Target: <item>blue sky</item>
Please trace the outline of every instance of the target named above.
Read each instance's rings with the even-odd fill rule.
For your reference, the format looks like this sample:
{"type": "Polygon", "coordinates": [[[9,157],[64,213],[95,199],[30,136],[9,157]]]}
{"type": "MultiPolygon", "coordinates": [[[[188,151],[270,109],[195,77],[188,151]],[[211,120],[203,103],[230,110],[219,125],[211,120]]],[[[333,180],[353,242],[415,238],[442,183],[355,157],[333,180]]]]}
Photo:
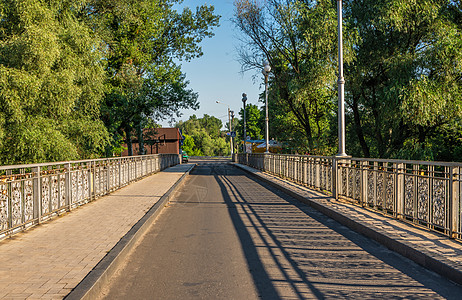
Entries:
{"type": "MultiPolygon", "coordinates": [[[[201,118],[205,113],[221,119],[224,125],[227,121],[227,108],[225,105],[215,104],[217,100],[229,105],[231,110],[235,110],[236,116],[242,105],[242,93],[245,92],[248,99],[247,104],[258,104],[258,95],[265,87],[262,85],[263,77],[255,83],[251,76],[256,74],[249,72],[241,74],[241,67],[237,59],[237,54],[235,50],[239,46],[240,42],[236,37],[240,34],[230,20],[233,15],[233,0],[185,0],[181,6],[188,6],[194,11],[196,7],[204,4],[213,5],[215,8],[215,13],[222,16],[220,20],[220,26],[214,30],[215,36],[202,42],[203,56],[188,62],[182,62],[182,69],[190,82],[189,87],[199,94],[200,109],[196,110],[182,110],[183,116],[178,120],[187,120],[193,114],[201,118]]],[[[168,120],[160,123],[165,127],[169,126],[168,120]]]]}

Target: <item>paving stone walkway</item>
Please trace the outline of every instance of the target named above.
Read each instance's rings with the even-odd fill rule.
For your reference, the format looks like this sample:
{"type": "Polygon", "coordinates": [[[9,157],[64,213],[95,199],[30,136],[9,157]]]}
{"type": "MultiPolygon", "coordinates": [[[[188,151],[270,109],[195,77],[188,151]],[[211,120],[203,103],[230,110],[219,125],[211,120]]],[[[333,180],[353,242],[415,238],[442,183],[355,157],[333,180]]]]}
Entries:
{"type": "Polygon", "coordinates": [[[443,235],[429,231],[423,228],[417,227],[352,204],[341,201],[337,201],[333,198],[321,193],[269,174],[260,171],[244,165],[238,164],[235,165],[269,182],[276,184],[306,200],[325,214],[369,237],[377,240],[389,248],[442,275],[462,285],[462,243],[451,239],[443,235]]]}
{"type": "Polygon", "coordinates": [[[0,242],[0,299],[62,299],[78,284],[116,244],[177,181],[191,166],[186,164],[172,167],[131,184],[108,195],[102,197],[71,212],[0,242]]]}

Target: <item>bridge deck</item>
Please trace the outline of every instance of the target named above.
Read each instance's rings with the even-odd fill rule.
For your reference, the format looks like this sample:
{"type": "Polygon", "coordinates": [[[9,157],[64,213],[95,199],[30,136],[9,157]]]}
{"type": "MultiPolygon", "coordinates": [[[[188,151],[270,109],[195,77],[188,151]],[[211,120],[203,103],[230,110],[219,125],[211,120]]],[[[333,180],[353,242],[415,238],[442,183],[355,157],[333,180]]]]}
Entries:
{"type": "MultiPolygon", "coordinates": [[[[208,161],[200,163],[188,178],[169,205],[114,277],[110,281],[101,297],[105,299],[260,299],[361,298],[371,299],[388,298],[442,298],[457,299],[462,293],[462,287],[429,271],[338,223],[307,205],[231,166],[208,161]]],[[[310,197],[327,200],[327,196],[311,192],[310,197]]]]}
{"type": "Polygon", "coordinates": [[[0,298],[9,299],[60,299],[67,295],[138,221],[142,218],[148,209],[154,205],[165,192],[187,171],[188,165],[178,165],[143,179],[83,206],[76,210],[0,242],[0,298]]]}
{"type": "MultiPolygon", "coordinates": [[[[201,162],[174,196],[171,202],[131,254],[125,265],[105,288],[106,298],[157,298],[168,299],[189,298],[264,299],[281,298],[336,298],[421,297],[458,299],[462,293],[462,287],[438,275],[429,271],[337,223],[323,214],[236,168],[226,165],[227,161],[211,160],[201,162]]],[[[144,179],[78,209],[67,215],[0,242],[0,299],[39,299],[62,298],[82,280],[146,212],[187,171],[188,165],[180,165],[144,179]]],[[[392,220],[352,205],[333,201],[328,197],[252,169],[248,169],[266,180],[270,180],[349,218],[373,232],[387,235],[417,255],[425,254],[422,259],[430,259],[461,269],[462,248],[460,244],[445,237],[392,220]]]]}

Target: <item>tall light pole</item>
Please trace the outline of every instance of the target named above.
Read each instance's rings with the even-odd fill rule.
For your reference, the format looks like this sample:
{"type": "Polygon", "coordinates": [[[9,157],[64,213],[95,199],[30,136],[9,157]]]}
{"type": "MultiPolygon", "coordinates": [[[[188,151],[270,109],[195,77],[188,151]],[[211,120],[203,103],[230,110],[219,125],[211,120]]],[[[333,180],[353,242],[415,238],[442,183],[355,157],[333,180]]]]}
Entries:
{"type": "Polygon", "coordinates": [[[247,96],[244,92],[242,95],[242,99],[244,112],[243,116],[244,120],[244,129],[243,138],[244,142],[243,147],[244,153],[247,153],[246,144],[246,138],[247,140],[246,131],[246,106],[247,96]]]}
{"type": "Polygon", "coordinates": [[[224,105],[226,105],[228,109],[227,111],[228,111],[229,126],[228,130],[229,128],[230,136],[230,145],[231,157],[233,154],[233,146],[231,134],[231,113],[229,105],[226,104],[219,101],[216,101],[216,103],[224,105]]]}
{"type": "Polygon", "coordinates": [[[343,20],[342,15],[342,0],[337,0],[338,22],[338,60],[339,66],[338,89],[338,128],[339,150],[337,156],[347,156],[345,149],[345,117],[344,94],[344,86],[345,82],[343,70],[343,49],[342,30],[343,26],[342,25],[343,20]]]}
{"type": "Polygon", "coordinates": [[[235,154],[234,153],[234,137],[232,135],[233,129],[232,125],[234,121],[234,111],[230,111],[230,130],[231,146],[231,155],[235,154]]]}
{"type": "Polygon", "coordinates": [[[265,79],[265,107],[266,115],[265,120],[266,132],[265,137],[266,149],[265,153],[269,153],[269,128],[268,107],[268,76],[271,70],[271,66],[267,60],[266,59],[263,63],[263,67],[262,74],[264,75],[265,79]]]}

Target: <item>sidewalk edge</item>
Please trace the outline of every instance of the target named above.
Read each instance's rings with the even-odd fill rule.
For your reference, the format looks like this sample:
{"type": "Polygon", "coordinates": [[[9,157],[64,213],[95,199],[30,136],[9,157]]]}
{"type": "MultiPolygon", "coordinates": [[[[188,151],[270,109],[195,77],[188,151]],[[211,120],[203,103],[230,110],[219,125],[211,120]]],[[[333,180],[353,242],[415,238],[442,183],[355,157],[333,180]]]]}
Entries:
{"type": "Polygon", "coordinates": [[[252,176],[256,177],[260,180],[265,182],[291,196],[299,201],[309,205],[327,216],[357,232],[381,244],[389,249],[442,276],[449,279],[458,284],[462,285],[462,271],[453,267],[450,265],[404,243],[396,240],[386,234],[350,218],[349,217],[322,204],[304,197],[296,192],[289,189],[259,174],[261,171],[250,167],[238,164],[231,164],[252,176]]]}
{"type": "Polygon", "coordinates": [[[86,276],[64,299],[68,300],[81,299],[95,299],[100,294],[102,289],[112,276],[133,248],[136,243],[144,234],[155,220],[164,207],[169,202],[171,194],[180,187],[184,180],[195,166],[193,163],[191,166],[149,210],[119,241],[86,276]]]}

